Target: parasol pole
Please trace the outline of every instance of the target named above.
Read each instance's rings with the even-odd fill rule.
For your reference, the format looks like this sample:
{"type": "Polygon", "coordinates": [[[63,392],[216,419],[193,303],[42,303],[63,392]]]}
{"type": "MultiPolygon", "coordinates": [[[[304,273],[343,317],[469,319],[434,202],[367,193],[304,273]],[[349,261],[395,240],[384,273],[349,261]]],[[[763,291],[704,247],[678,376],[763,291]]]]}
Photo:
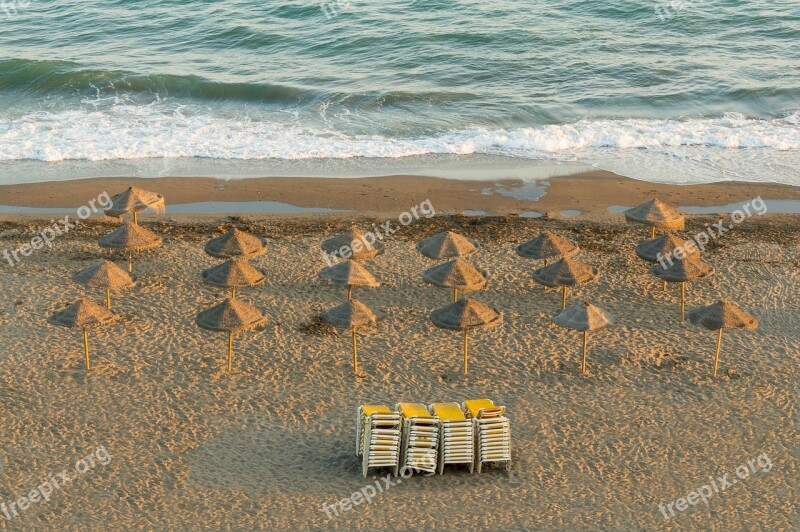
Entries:
{"type": "Polygon", "coordinates": [[[348,300],[352,300],[352,285],[348,285],[348,300]]]}
{"type": "Polygon", "coordinates": [[[356,329],[354,326],[352,329],[353,353],[353,357],[354,373],[357,377],[358,373],[358,367],[357,344],[357,336],[356,329]]]}
{"type": "Polygon", "coordinates": [[[132,251],[130,248],[128,251],[128,271],[131,272],[132,272],[132,251]]]}
{"type": "Polygon", "coordinates": [[[651,235],[651,240],[655,238],[656,228],[655,226],[652,226],[651,235]]]}
{"type": "Polygon", "coordinates": [[[681,321],[684,321],[685,297],[685,282],[681,282],[681,321]]]}
{"type": "Polygon", "coordinates": [[[713,373],[714,379],[717,376],[718,362],[720,352],[722,335],[723,328],[721,327],[718,332],[718,336],[717,341],[715,357],[714,362],[713,373]]]}
{"type": "Polygon", "coordinates": [[[468,372],[468,329],[464,328],[464,374],[466,375],[468,372]]]}
{"type": "Polygon", "coordinates": [[[667,292],[667,281],[664,281],[663,284],[663,291],[667,292]]]}
{"type": "Polygon", "coordinates": [[[562,309],[566,309],[567,291],[567,287],[565,284],[562,288],[563,295],[562,296],[562,309]]]}
{"type": "Polygon", "coordinates": [[[87,329],[85,326],[83,329],[83,337],[85,356],[85,363],[87,371],[90,369],[89,351],[88,344],[88,338],[87,329]]]}
{"type": "Polygon", "coordinates": [[[584,373],[586,372],[586,367],[587,345],[587,331],[583,331],[583,352],[581,368],[581,372],[584,373]]]}
{"type": "Polygon", "coordinates": [[[110,295],[110,289],[108,288],[106,288],[106,303],[107,309],[111,310],[110,295]]]}
{"type": "Polygon", "coordinates": [[[135,211],[133,211],[133,220],[135,225],[138,225],[137,212],[135,211]]]}
{"type": "Polygon", "coordinates": [[[236,288],[234,285],[231,290],[231,298],[234,299],[236,298],[236,288]]]}
{"type": "Polygon", "coordinates": [[[228,331],[228,350],[227,367],[228,373],[232,373],[232,335],[233,335],[232,331],[228,331]]]}
{"type": "Polygon", "coordinates": [[[454,288],[453,297],[453,301],[456,302],[458,301],[458,289],[456,288],[454,288]]]}

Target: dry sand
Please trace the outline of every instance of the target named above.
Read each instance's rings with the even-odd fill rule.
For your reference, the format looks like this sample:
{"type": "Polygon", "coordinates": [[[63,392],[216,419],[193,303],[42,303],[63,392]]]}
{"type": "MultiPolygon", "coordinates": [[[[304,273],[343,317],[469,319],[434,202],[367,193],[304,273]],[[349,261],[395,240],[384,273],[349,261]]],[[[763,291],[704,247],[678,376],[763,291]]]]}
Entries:
{"type": "MultiPolygon", "coordinates": [[[[112,296],[122,321],[89,333],[94,367],[88,375],[83,367],[80,332],[47,325],[46,317],[86,292],[68,276],[110,255],[96,245],[97,238],[116,227],[112,221],[92,220],[13,267],[0,266],[0,388],[3,410],[0,420],[0,502],[12,502],[102,444],[112,458],[7,522],[0,513],[0,527],[15,529],[257,529],[366,528],[379,529],[637,529],[788,530],[798,525],[797,399],[800,344],[800,216],[751,217],[715,243],[704,255],[718,273],[687,288],[689,310],[727,296],[760,319],[758,331],[725,333],[718,380],[710,379],[715,334],[678,321],[679,290],[664,292],[632,249],[649,231],[604,217],[561,220],[444,216],[416,221],[387,240],[387,252],[367,265],[385,283],[378,289],[355,289],[355,297],[387,316],[376,329],[360,336],[361,381],[353,378],[348,337],[323,328],[315,316],[342,301],[346,293],[315,278],[324,265],[318,243],[350,226],[352,217],[315,215],[302,217],[248,216],[234,220],[209,216],[145,217],[144,225],[164,237],[164,247],[134,257],[139,286],[112,296]],[[453,466],[441,477],[409,479],[331,521],[321,509],[375,481],[363,479],[354,450],[355,410],[362,403],[459,401],[486,396],[508,407],[513,439],[513,471],[488,466],[480,476],[453,466]],[[414,251],[415,241],[445,229],[454,229],[485,244],[471,261],[492,273],[488,287],[472,296],[504,311],[503,325],[471,336],[470,375],[461,375],[460,335],[432,327],[427,316],[450,301],[450,292],[423,284],[420,273],[433,263],[414,251]],[[231,224],[268,238],[270,250],[252,262],[270,272],[265,286],[240,290],[240,298],[261,308],[270,319],[265,330],[236,336],[233,375],[224,373],[226,336],[201,330],[193,323],[196,313],[222,299],[222,292],[203,285],[198,272],[218,262],[203,253],[203,243],[231,224]],[[514,247],[547,227],[574,240],[583,248],[579,258],[601,269],[601,278],[572,292],[570,302],[588,299],[613,315],[616,325],[590,337],[589,376],[579,375],[579,334],[555,326],[550,318],[560,307],[560,292],[535,285],[530,274],[539,264],[515,256],[514,247]],[[756,473],[667,521],[657,504],[671,502],[764,453],[770,458],[772,470],[756,473]]],[[[8,216],[0,225],[0,248],[12,248],[31,238],[48,221],[8,216]]],[[[691,236],[717,218],[691,217],[684,235],[691,236]]],[[[87,293],[101,302],[103,293],[87,293]]]]}

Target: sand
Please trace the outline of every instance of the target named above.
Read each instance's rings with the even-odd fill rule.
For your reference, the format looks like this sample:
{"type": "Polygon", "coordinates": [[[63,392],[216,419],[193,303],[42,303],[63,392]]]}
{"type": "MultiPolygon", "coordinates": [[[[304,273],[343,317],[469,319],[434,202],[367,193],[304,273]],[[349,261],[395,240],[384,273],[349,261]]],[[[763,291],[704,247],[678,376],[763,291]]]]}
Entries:
{"type": "MultiPolygon", "coordinates": [[[[138,287],[112,295],[122,321],[89,333],[93,367],[88,375],[83,366],[80,332],[48,325],[45,317],[84,294],[102,302],[101,292],[88,292],[68,279],[72,273],[111,256],[122,266],[124,257],[101,250],[95,240],[115,227],[115,222],[95,218],[14,266],[0,266],[0,389],[3,411],[0,421],[0,502],[11,503],[101,445],[111,457],[36,504],[1,522],[8,529],[220,529],[411,528],[520,530],[644,529],[787,530],[798,524],[797,399],[800,338],[800,216],[754,216],[720,239],[703,255],[718,273],[687,288],[688,310],[727,296],[760,320],[759,330],[725,332],[719,379],[711,379],[715,334],[679,321],[679,290],[664,292],[632,248],[650,232],[607,214],[566,219],[438,216],[413,222],[386,240],[386,254],[367,264],[384,283],[377,289],[355,289],[355,297],[386,316],[376,329],[359,335],[361,379],[353,378],[349,337],[321,326],[316,316],[344,300],[345,291],[315,277],[324,265],[318,244],[356,221],[364,225],[389,219],[350,215],[266,216],[143,216],[143,225],[164,237],[164,247],[134,257],[138,287]],[[508,408],[513,440],[511,473],[489,465],[480,476],[452,466],[440,477],[406,479],[354,509],[329,519],[323,508],[377,481],[363,478],[354,448],[356,407],[363,403],[459,401],[487,396],[508,408]],[[472,296],[504,311],[503,325],[471,335],[470,375],[461,375],[460,335],[432,327],[429,312],[450,302],[451,292],[423,284],[420,272],[434,263],[414,251],[415,241],[445,229],[453,229],[484,243],[471,262],[491,273],[488,287],[472,296]],[[223,292],[201,284],[199,272],[218,262],[203,253],[203,243],[232,224],[266,237],[270,250],[252,262],[269,273],[265,285],[240,291],[240,298],[262,309],[269,318],[265,329],[235,337],[234,374],[225,373],[226,336],[198,329],[194,315],[221,300],[223,292]],[[590,300],[614,317],[614,326],[590,336],[589,375],[580,376],[580,334],[556,326],[550,319],[560,308],[560,292],[535,285],[530,274],[539,264],[516,256],[513,248],[545,228],[556,231],[581,245],[580,259],[600,269],[600,278],[571,292],[570,301],[590,300]],[[768,456],[772,469],[761,470],[667,520],[657,506],[682,497],[759,456],[768,456]]],[[[48,221],[8,215],[0,225],[0,248],[11,248],[29,240],[48,221]]],[[[689,217],[685,236],[694,235],[717,217],[689,217]]],[[[98,189],[83,188],[77,196],[95,197],[98,189]]],[[[397,196],[404,209],[420,200],[397,196]]]]}

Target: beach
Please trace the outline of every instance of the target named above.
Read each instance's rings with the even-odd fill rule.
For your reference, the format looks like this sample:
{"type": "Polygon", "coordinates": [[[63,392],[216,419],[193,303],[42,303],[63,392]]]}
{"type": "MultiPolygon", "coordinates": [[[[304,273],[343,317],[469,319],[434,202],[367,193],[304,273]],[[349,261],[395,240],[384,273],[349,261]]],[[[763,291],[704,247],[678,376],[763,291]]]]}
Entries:
{"type": "MultiPolygon", "coordinates": [[[[72,211],[103,191],[114,194],[133,184],[165,195],[167,214],[141,214],[140,223],[164,239],[163,247],[133,255],[137,287],[112,295],[119,322],[89,331],[93,368],[84,369],[80,331],[48,325],[47,317],[83,295],[102,302],[102,291],[88,291],[70,280],[71,274],[108,257],[123,267],[126,256],[98,248],[97,240],[120,224],[97,214],[12,266],[3,260],[0,324],[0,392],[2,396],[0,501],[7,506],[102,446],[110,456],[55,490],[52,496],[0,520],[7,529],[84,529],[97,523],[109,529],[347,529],[648,530],[654,529],[787,530],[797,526],[797,398],[800,327],[800,214],[757,212],[733,225],[725,211],[687,216],[687,239],[723,220],[731,229],[715,236],[702,256],[717,272],[687,287],[687,311],[727,297],[760,321],[756,331],[725,331],[718,378],[711,377],[716,334],[680,320],[678,286],[664,290],[632,250],[649,236],[649,227],[627,224],[611,206],[632,206],[656,196],[678,206],[716,207],[754,200],[800,200],[797,187],[752,183],[659,185],[600,172],[552,179],[534,186],[516,181],[458,181],[406,175],[357,179],[268,178],[224,181],[207,178],[99,179],[0,186],[0,205],[72,211]],[[354,450],[356,410],[360,404],[432,403],[487,397],[506,407],[512,434],[512,470],[490,466],[471,476],[465,467],[447,467],[443,476],[384,479],[388,471],[376,470],[365,479],[354,450]],[[462,375],[460,334],[433,327],[429,313],[451,301],[451,292],[422,283],[421,272],[436,263],[415,251],[418,240],[446,230],[454,230],[483,244],[469,262],[490,273],[487,287],[469,295],[504,312],[502,325],[470,335],[470,373],[462,375]],[[266,239],[268,251],[250,262],[267,273],[264,285],[240,290],[238,297],[262,310],[268,318],[264,329],[235,335],[234,373],[225,372],[226,336],[197,328],[195,314],[223,300],[223,292],[202,284],[199,272],[220,262],[203,252],[205,242],[233,226],[266,239]],[[383,316],[375,329],[359,332],[360,379],[353,376],[349,334],[327,329],[317,316],[345,300],[345,289],[319,281],[316,273],[327,265],[319,243],[356,225],[365,229],[388,223],[396,230],[383,240],[387,252],[364,265],[383,282],[377,289],[356,288],[353,295],[383,316]],[[598,280],[570,290],[569,302],[589,301],[609,312],[614,324],[589,336],[588,374],[580,375],[580,334],[554,325],[552,318],[561,307],[561,292],[536,285],[531,274],[542,264],[517,256],[514,248],[544,230],[552,230],[580,245],[580,259],[601,271],[598,280]],[[237,212],[170,213],[170,205],[209,202],[275,202],[339,212],[292,214],[237,212]],[[383,490],[349,510],[335,504],[370,485],[383,490]],[[680,511],[674,502],[708,484],[713,495],[680,511]],[[400,216],[428,199],[437,212],[402,224],[400,216]],[[715,479],[737,480],[726,488],[715,479]],[[470,209],[487,215],[464,216],[470,209]]],[[[51,214],[0,214],[0,247],[15,250],[51,223],[51,214]]]]}

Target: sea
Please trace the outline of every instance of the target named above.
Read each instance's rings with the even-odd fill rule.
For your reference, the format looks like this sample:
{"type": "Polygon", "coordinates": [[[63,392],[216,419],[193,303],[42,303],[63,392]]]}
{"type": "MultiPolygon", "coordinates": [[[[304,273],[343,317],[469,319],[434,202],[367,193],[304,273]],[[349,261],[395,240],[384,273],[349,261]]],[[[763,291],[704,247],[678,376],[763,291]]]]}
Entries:
{"type": "Polygon", "coordinates": [[[652,182],[687,183],[722,181],[773,182],[800,185],[800,0],[129,0],[0,0],[0,184],[118,175],[212,175],[229,178],[263,175],[351,176],[414,173],[471,178],[551,176],[599,168],[652,182]]]}

